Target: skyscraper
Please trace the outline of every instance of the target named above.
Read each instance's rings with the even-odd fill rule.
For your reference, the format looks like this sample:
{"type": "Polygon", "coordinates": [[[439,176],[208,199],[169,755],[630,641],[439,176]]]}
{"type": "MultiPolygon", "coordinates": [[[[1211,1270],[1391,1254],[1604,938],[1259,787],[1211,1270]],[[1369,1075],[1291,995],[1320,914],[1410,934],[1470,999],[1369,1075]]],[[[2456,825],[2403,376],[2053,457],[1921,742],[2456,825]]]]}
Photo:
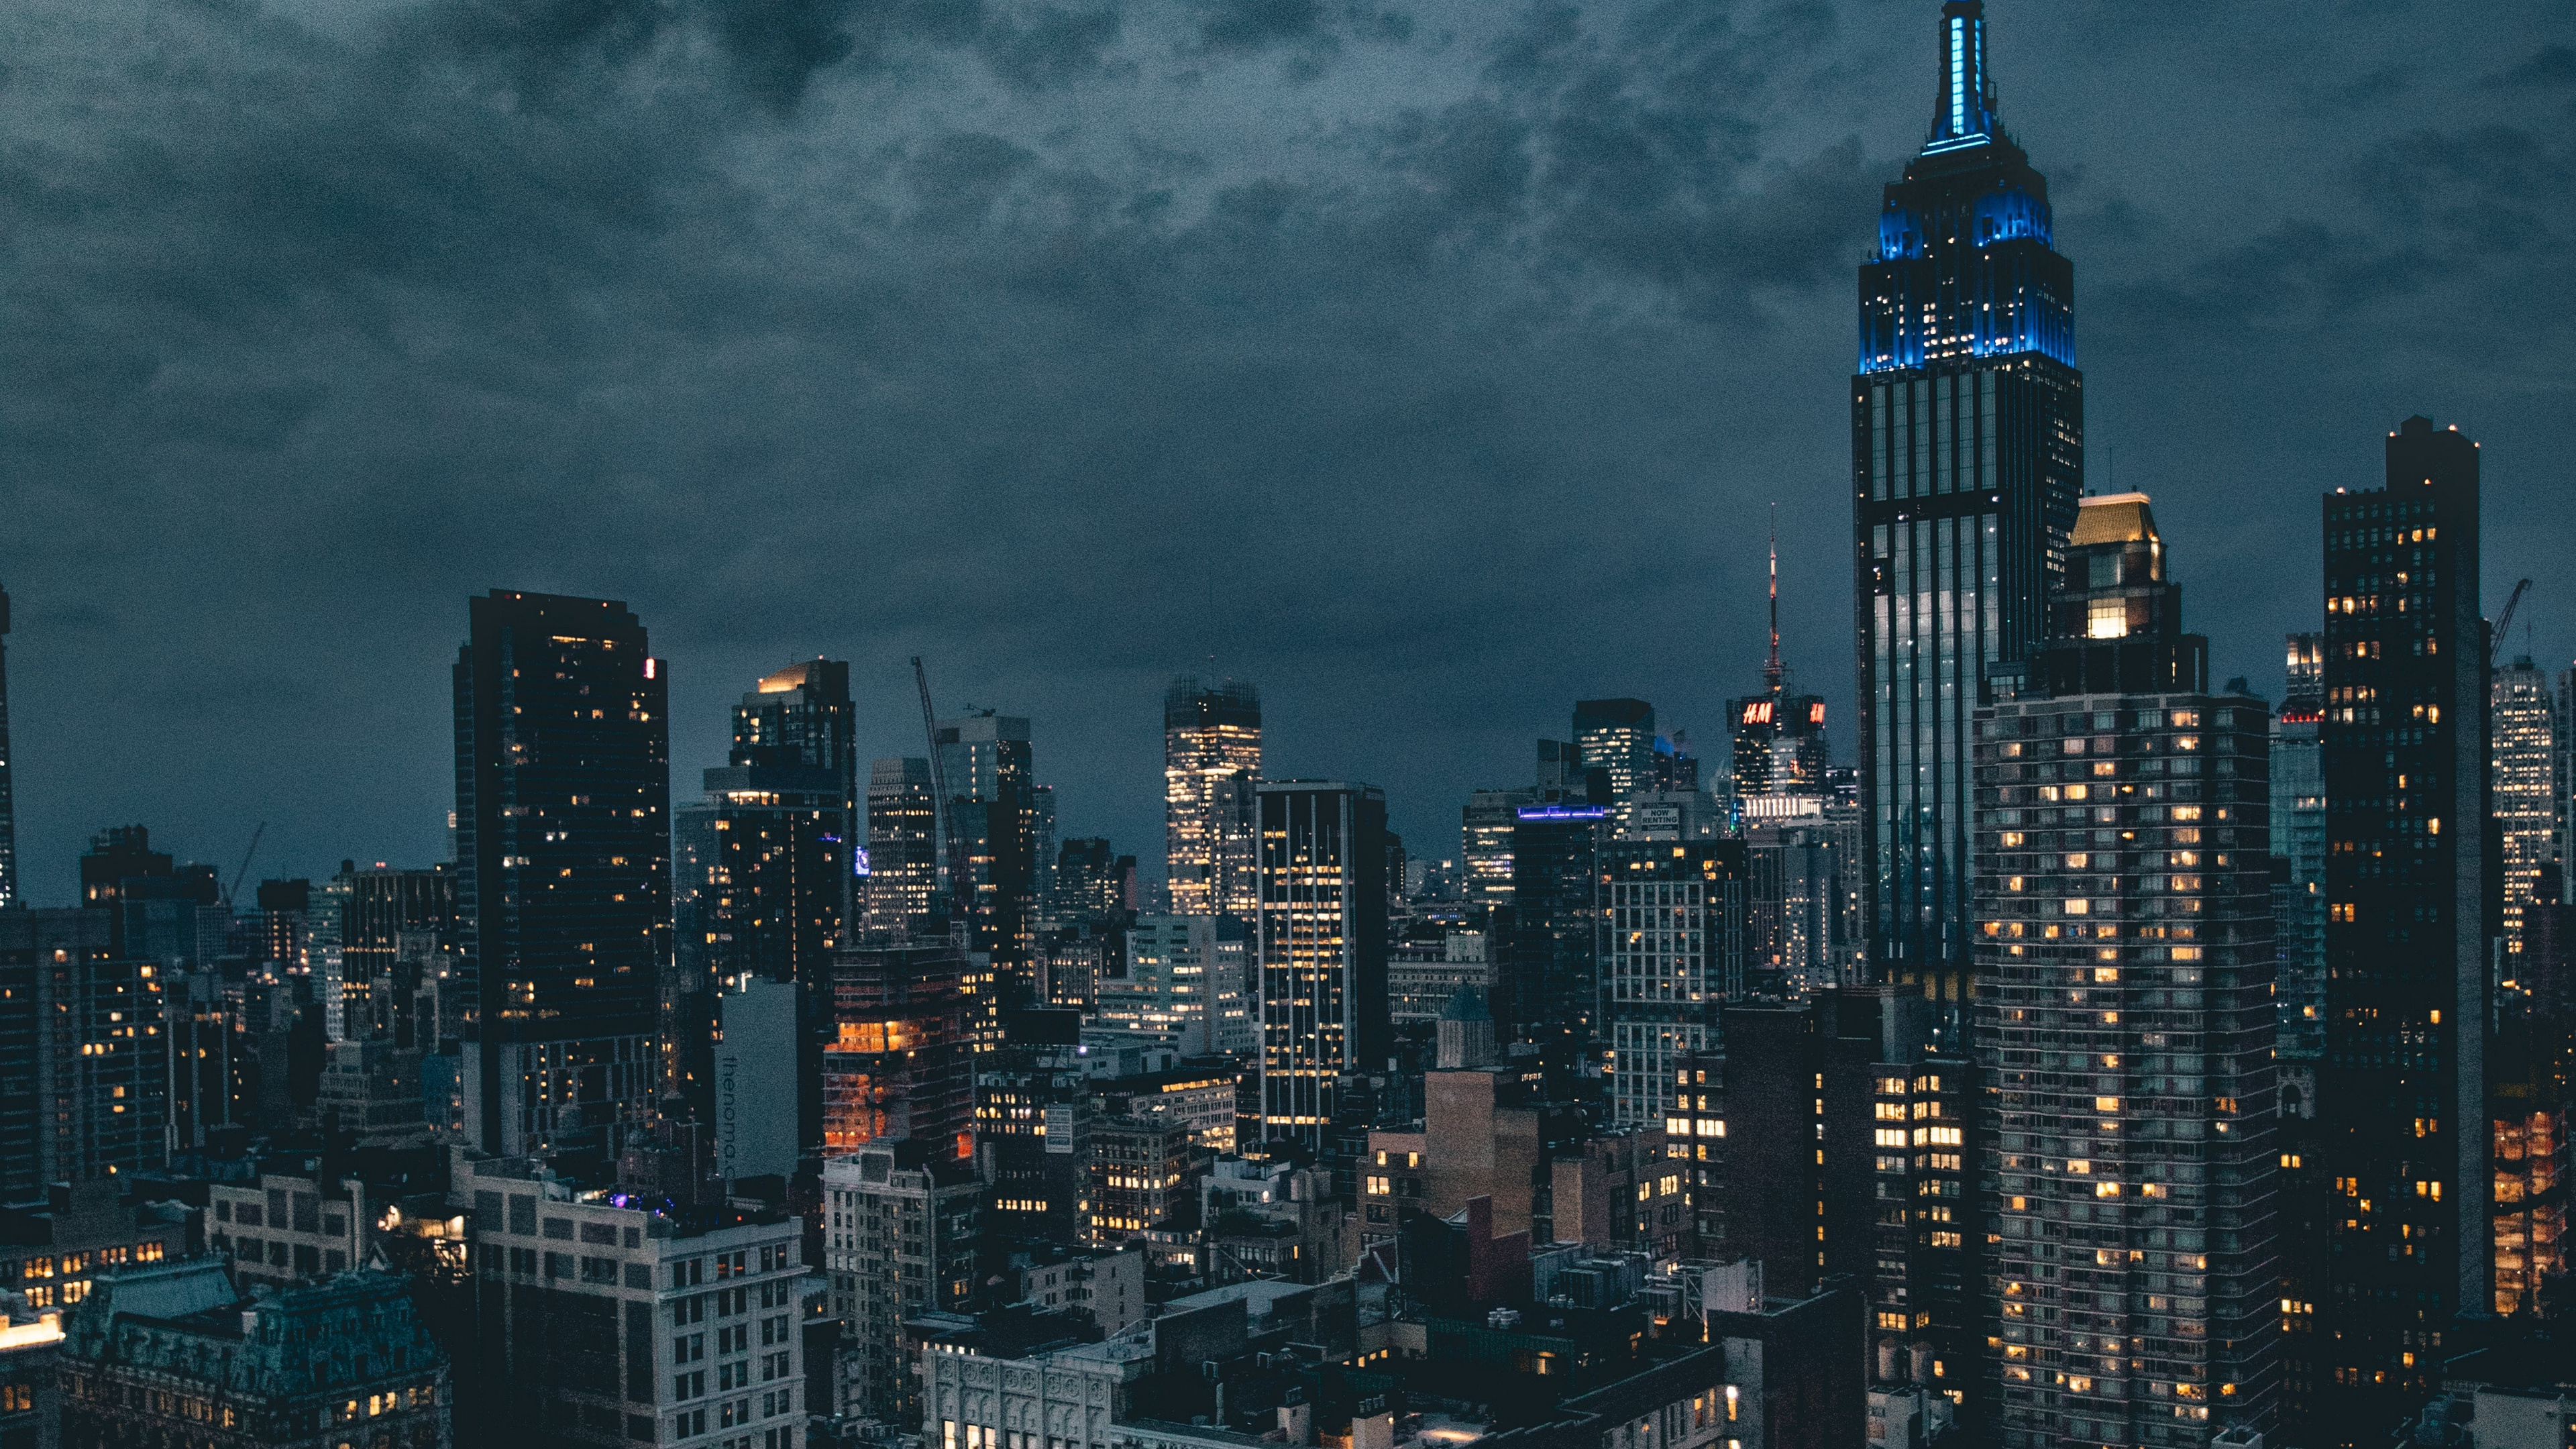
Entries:
{"type": "Polygon", "coordinates": [[[1601,1006],[1599,954],[1602,945],[1604,856],[1614,833],[1609,805],[1564,804],[1518,806],[1512,840],[1512,925],[1495,973],[1491,1009],[1500,1038],[1578,1051],[1597,1041],[1601,1006]]]}
{"type": "Polygon", "coordinates": [[[2492,754],[2493,813],[2500,825],[2503,916],[2504,974],[2510,980],[2525,949],[2526,910],[2538,902],[2543,869],[2560,859],[2561,797],[2564,787],[2556,778],[2558,718],[2547,674],[2525,655],[2494,674],[2490,691],[2492,754]]]}
{"type": "Polygon", "coordinates": [[[1167,878],[1171,913],[1178,915],[1229,914],[1249,918],[1255,907],[1257,868],[1253,825],[1256,787],[1261,770],[1261,718],[1258,691],[1246,681],[1224,680],[1211,687],[1185,676],[1172,682],[1165,699],[1167,878]]]}
{"type": "Polygon", "coordinates": [[[936,724],[940,769],[951,797],[947,803],[950,829],[957,833],[951,861],[962,863],[970,879],[950,882],[952,893],[968,924],[968,950],[982,955],[1016,1000],[1030,991],[1036,881],[1036,828],[1033,767],[1029,720],[983,710],[936,724]]]}
{"type": "Polygon", "coordinates": [[[2489,783],[2487,631],[2480,616],[2479,450],[2467,437],[2417,416],[2387,438],[2385,488],[2335,492],[2324,497],[2325,617],[2323,758],[2328,817],[2327,1042],[2318,1082],[2322,1153],[2337,1199],[2329,1216],[2329,1296],[2320,1305],[2320,1421],[2302,1442],[2335,1446],[2380,1441],[2431,1392],[2457,1317],[2491,1310],[2489,1234],[2490,1162],[2484,1082],[2496,862],[2488,842],[2489,783]]]}
{"type": "Polygon", "coordinates": [[[1256,967],[1263,1055],[1261,1082],[1264,1135],[1319,1147],[1342,1107],[1347,1079],[1377,1069],[1385,1062],[1393,1038],[1385,1001],[1388,940],[1384,793],[1374,786],[1344,782],[1283,781],[1258,786],[1259,894],[1256,967]]]}
{"type": "Polygon", "coordinates": [[[801,1084],[794,1139],[808,1152],[821,1146],[820,1054],[830,1018],[832,953],[846,942],[848,913],[855,906],[853,841],[857,834],[855,749],[846,664],[816,658],[764,676],[735,706],[729,765],[703,771],[705,799],[674,811],[674,971],[664,1002],[668,1089],[687,1100],[703,1122],[715,1123],[714,1071],[719,1000],[738,978],[753,977],[793,986],[800,1056],[789,1079],[801,1084]]]}
{"type": "Polygon", "coordinates": [[[615,1126],[642,1118],[652,1099],[661,1066],[655,1038],[662,972],[669,953],[668,671],[650,652],[645,627],[622,603],[498,590],[470,601],[470,635],[454,667],[459,913],[467,1010],[461,1068],[468,1132],[483,1150],[510,1156],[575,1144],[612,1148],[615,1126]]]}
{"type": "Polygon", "coordinates": [[[14,826],[14,794],[11,771],[13,754],[10,741],[6,670],[6,639],[11,624],[9,596],[0,589],[0,909],[22,904],[18,882],[14,826]]]}
{"type": "Polygon", "coordinates": [[[1925,146],[1885,194],[1876,249],[1859,271],[1860,362],[1851,389],[1863,792],[1872,955],[1878,969],[1909,985],[1928,976],[1946,1004],[1957,1000],[1968,953],[1971,720],[1977,706],[1994,698],[1994,676],[2025,661],[2045,637],[2045,603],[2059,581],[2082,482],[2081,375],[2074,362],[2072,265],[2054,250],[2046,181],[1997,122],[1981,0],[1948,0],[1939,23],[1937,112],[1925,146]]]}
{"type": "Polygon", "coordinates": [[[1614,813],[1624,825],[1626,804],[1632,795],[1655,786],[1656,723],[1653,705],[1643,700],[1622,698],[1579,701],[1571,721],[1582,768],[1607,770],[1614,813]]]}
{"type": "Polygon", "coordinates": [[[2229,1430],[2271,1433],[2281,1385],[2267,708],[2251,697],[2208,693],[2206,639],[2182,632],[2181,604],[2146,497],[2126,494],[2082,500],[2066,587],[2052,603],[2052,636],[2025,693],[1977,712],[1976,1048],[1988,1109],[1967,1142],[1985,1161],[1984,1222],[1962,1216],[1988,1243],[1989,1398],[2001,1446],[2208,1444],[2229,1430]]]}
{"type": "Polygon", "coordinates": [[[866,798],[866,845],[863,857],[854,863],[854,873],[864,878],[866,929],[871,932],[907,932],[929,916],[941,869],[938,813],[929,761],[923,758],[888,758],[873,760],[866,798]]]}

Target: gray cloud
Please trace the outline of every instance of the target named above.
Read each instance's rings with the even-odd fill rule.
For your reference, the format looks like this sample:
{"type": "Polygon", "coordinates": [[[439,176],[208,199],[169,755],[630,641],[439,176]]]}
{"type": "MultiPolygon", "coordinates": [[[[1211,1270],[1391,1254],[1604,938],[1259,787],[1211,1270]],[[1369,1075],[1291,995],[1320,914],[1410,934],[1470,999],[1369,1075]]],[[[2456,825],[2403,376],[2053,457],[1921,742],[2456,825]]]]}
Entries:
{"type": "MultiPolygon", "coordinates": [[[[1243,671],[1265,687],[1278,770],[1381,779],[1418,848],[1448,849],[1465,789],[1515,779],[1578,694],[1642,693],[1714,749],[1721,701],[1755,685],[1765,509],[1781,508],[1791,661],[1849,717],[1846,414],[1853,264],[1929,102],[1929,7],[1905,2],[1306,5],[1248,0],[395,0],[310,21],[247,5],[118,9],[29,0],[0,15],[10,106],[0,110],[0,479],[23,855],[39,898],[67,899],[78,841],[108,822],[147,819],[183,854],[224,858],[265,818],[275,869],[433,854],[447,801],[446,678],[470,593],[499,583],[627,598],[674,661],[678,790],[722,749],[724,705],[757,670],[819,651],[855,659],[872,751],[918,751],[903,657],[928,653],[941,696],[1032,714],[1069,829],[1155,854],[1156,689],[1184,667],[1243,671]]],[[[2007,119],[2058,183],[2060,241],[2079,264],[2094,457],[2154,492],[2223,673],[2274,671],[2270,636],[2313,615],[2300,567],[2315,492],[2375,476],[2378,430],[2423,407],[2488,441],[2495,576],[2532,572],[2576,542],[2551,499],[2568,356],[2567,18],[2532,0],[2441,27],[2336,28],[2326,0],[2234,26],[2222,57],[2144,12],[1996,3],[2007,119]],[[2373,105],[2283,108],[2280,75],[2373,105]]],[[[2576,645],[2543,584],[2544,651],[2576,645]]]]}

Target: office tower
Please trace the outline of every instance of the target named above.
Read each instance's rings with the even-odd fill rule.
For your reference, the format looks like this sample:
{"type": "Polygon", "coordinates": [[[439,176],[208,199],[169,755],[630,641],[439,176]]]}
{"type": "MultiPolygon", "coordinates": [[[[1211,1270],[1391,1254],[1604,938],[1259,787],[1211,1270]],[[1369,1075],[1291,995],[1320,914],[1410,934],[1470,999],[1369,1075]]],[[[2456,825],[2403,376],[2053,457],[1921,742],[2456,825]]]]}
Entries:
{"type": "Polygon", "coordinates": [[[1611,1121],[1627,1128],[1662,1125],[1675,1098],[1676,1068],[1723,1052],[1721,1011],[1745,990],[1750,941],[1749,864],[1742,842],[1709,840],[1684,843],[1617,841],[1601,849],[1598,917],[1601,1036],[1609,1046],[1611,1121]]]}
{"type": "Polygon", "coordinates": [[[467,1011],[461,1068],[468,1134],[482,1150],[511,1157],[578,1144],[613,1152],[616,1126],[643,1118],[662,1071],[655,1038],[662,974],[670,950],[667,668],[650,654],[645,627],[622,603],[497,590],[470,601],[470,633],[454,668],[458,837],[458,907],[467,1011]]]}
{"type": "Polygon", "coordinates": [[[1519,808],[1536,802],[1537,791],[1527,789],[1474,791],[1462,811],[1461,837],[1465,876],[1465,898],[1470,907],[1507,908],[1512,902],[1513,853],[1512,842],[1519,808]]]}
{"type": "Polygon", "coordinates": [[[1968,949],[1972,711],[1994,697],[1993,676],[2025,661],[2043,639],[2045,602],[2057,586],[2082,484],[2081,375],[2074,366],[2072,265],[2053,250],[2046,180],[1998,125],[1980,0],[1948,0],[1940,18],[1938,109],[1925,147],[1885,193],[1876,258],[1860,268],[1860,362],[1852,385],[1861,773],[1870,860],[1865,874],[1874,968],[1907,985],[1931,976],[1945,1004],[1958,1001],[1968,949]]]}
{"type": "Polygon", "coordinates": [[[971,1020],[983,1014],[967,995],[968,964],[952,942],[874,943],[837,953],[833,968],[832,1033],[823,1050],[820,1077],[824,1152],[837,1155],[886,1138],[914,1138],[952,1156],[963,1153],[971,1116],[971,1020]]]}
{"type": "Polygon", "coordinates": [[[2323,638],[2316,632],[2287,636],[2288,686],[2276,716],[2272,746],[2271,805],[2275,856],[2286,864],[2278,905],[2280,1051],[2284,1061],[2300,1063],[2312,1099],[2314,1062],[2323,1049],[2325,1028],[2326,806],[2321,745],[2323,710],[2323,638]]]}
{"type": "Polygon", "coordinates": [[[2487,632],[2480,616],[2478,449],[2464,435],[2414,416],[2388,437],[2385,489],[2334,492],[2324,498],[2326,604],[2323,763],[2328,814],[2327,1041],[2318,1087],[2325,1172],[2341,1198],[2329,1221],[2331,1278],[2319,1315],[2333,1327],[2324,1372],[2333,1385],[2308,1443],[2347,1444],[2383,1437],[2433,1389],[2455,1318],[2491,1310],[2484,1046],[2497,865],[2489,841],[2487,632]]]}
{"type": "Polygon", "coordinates": [[[1866,941],[1858,909],[1861,824],[1857,808],[1813,802],[1814,812],[1748,821],[1744,836],[1751,871],[1752,979],[1759,990],[1799,994],[1829,986],[1854,986],[1866,980],[1866,941]]]}
{"type": "Polygon", "coordinates": [[[113,957],[106,911],[38,909],[0,912],[0,1203],[43,1201],[49,1184],[141,1172],[164,1163],[170,1067],[158,967],[113,957]]]}
{"type": "Polygon", "coordinates": [[[1059,922],[1114,920],[1136,910],[1136,858],[1117,854],[1107,838],[1074,838],[1061,842],[1052,876],[1053,889],[1047,903],[1050,918],[1059,922]]]}
{"type": "Polygon", "coordinates": [[[1976,1053],[1988,1105],[1967,1145],[1984,1159],[1988,1321],[2000,1349],[1986,1358],[1998,1442],[2006,1446],[2213,1444],[2223,1435],[2274,1433],[2281,1372],[2267,708],[2253,698],[2208,692],[2206,639],[2182,632],[2181,600],[2144,494],[2083,499],[2050,635],[2023,694],[1977,711],[1976,1053]]]}
{"type": "Polygon", "coordinates": [[[402,936],[426,934],[443,939],[456,932],[456,871],[449,862],[425,868],[391,868],[381,865],[352,872],[341,942],[345,975],[352,981],[373,981],[387,974],[403,956],[402,936]]]}
{"type": "Polygon", "coordinates": [[[1386,1014],[1386,974],[1389,940],[1384,878],[1386,804],[1382,790],[1362,783],[1303,781],[1265,782],[1258,787],[1259,866],[1257,928],[1264,1135],[1319,1147],[1349,1095],[1347,1079],[1381,1067],[1391,1047],[1392,1030],[1386,1014]]]}
{"type": "Polygon", "coordinates": [[[11,623],[9,595],[0,589],[0,909],[23,904],[18,879],[14,822],[14,798],[6,671],[6,639],[11,623]]]}
{"type": "Polygon", "coordinates": [[[1254,833],[1255,791],[1261,772],[1261,718],[1258,691],[1246,681],[1224,680],[1211,687],[1185,675],[1172,683],[1165,698],[1167,888],[1172,915],[1231,914],[1249,919],[1254,910],[1257,869],[1254,833]]]}
{"type": "Polygon", "coordinates": [[[1027,993],[1034,944],[1035,826],[1029,721],[981,710],[936,725],[940,766],[948,790],[950,827],[958,835],[951,859],[962,863],[970,878],[951,882],[951,890],[968,927],[968,950],[985,956],[999,981],[1009,983],[1015,1000],[1027,993]]]}
{"type": "Polygon", "coordinates": [[[890,1140],[827,1161],[823,1168],[825,1265],[834,1315],[845,1325],[849,1346],[839,1365],[838,1410],[853,1419],[907,1427],[920,1421],[920,1388],[907,1349],[905,1324],[928,1314],[961,1311],[974,1290],[978,1203],[984,1192],[971,1163],[937,1151],[928,1143],[890,1140]]]}
{"type": "Polygon", "coordinates": [[[2539,901],[2543,868],[2560,859],[2561,798],[2566,786],[2556,778],[2558,717],[2548,678],[2526,655],[2494,673],[2490,688],[2493,814],[2500,824],[2504,976],[2512,979],[2524,951],[2526,911],[2539,901]]]}
{"type": "Polygon", "coordinates": [[[866,802],[866,849],[853,871],[864,878],[868,931],[906,932],[928,920],[942,871],[940,834],[929,760],[920,758],[889,758],[872,762],[866,802]]]}
{"type": "Polygon", "coordinates": [[[1518,807],[1513,838],[1513,925],[1494,978],[1492,1009],[1500,1037],[1568,1050],[1583,1048],[1596,1040],[1601,991],[1597,966],[1601,927],[1602,856],[1612,837],[1612,809],[1605,805],[1548,804],[1518,807]]]}
{"type": "Polygon", "coordinates": [[[1581,766],[1586,770],[1606,770],[1613,812],[1624,822],[1626,803],[1632,794],[1651,786],[1653,780],[1656,732],[1653,705],[1641,700],[1622,698],[1580,701],[1576,704],[1572,724],[1581,766]]]}
{"type": "Polygon", "coordinates": [[[1149,915],[1138,917],[1127,933],[1125,976],[1098,983],[1091,1020],[1097,1027],[1141,1034],[1191,1057],[1219,1053],[1249,1058],[1258,1040],[1247,976],[1251,933],[1246,923],[1232,916],[1149,915]]]}
{"type": "Polygon", "coordinates": [[[449,1356],[421,1320],[403,1275],[366,1269],[256,1299],[238,1293],[220,1258],[198,1257],[120,1267],[104,1274],[64,1321],[62,1442],[71,1445],[350,1443],[429,1449],[451,1443],[449,1356]]]}

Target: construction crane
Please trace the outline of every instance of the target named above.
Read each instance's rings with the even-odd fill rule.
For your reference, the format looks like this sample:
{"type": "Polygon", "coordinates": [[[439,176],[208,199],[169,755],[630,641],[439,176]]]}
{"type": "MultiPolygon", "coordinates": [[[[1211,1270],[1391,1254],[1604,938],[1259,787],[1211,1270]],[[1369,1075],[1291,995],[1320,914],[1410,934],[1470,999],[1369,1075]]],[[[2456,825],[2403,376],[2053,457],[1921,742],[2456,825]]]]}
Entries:
{"type": "Polygon", "coordinates": [[[910,660],[915,676],[924,725],[934,799],[935,825],[940,838],[938,863],[952,893],[952,908],[958,907],[953,894],[967,887],[967,874],[957,856],[957,839],[951,812],[932,702],[922,658],[914,655],[910,660]]]}
{"type": "Polygon", "coordinates": [[[265,823],[260,821],[229,884],[222,892],[222,902],[227,912],[231,911],[238,887],[244,878],[265,830],[265,823]]]}
{"type": "Polygon", "coordinates": [[[2524,578],[2517,583],[2493,628],[2490,651],[2490,670],[2494,668],[2502,655],[2511,624],[2521,603],[2534,582],[2529,578],[2524,578]]]}

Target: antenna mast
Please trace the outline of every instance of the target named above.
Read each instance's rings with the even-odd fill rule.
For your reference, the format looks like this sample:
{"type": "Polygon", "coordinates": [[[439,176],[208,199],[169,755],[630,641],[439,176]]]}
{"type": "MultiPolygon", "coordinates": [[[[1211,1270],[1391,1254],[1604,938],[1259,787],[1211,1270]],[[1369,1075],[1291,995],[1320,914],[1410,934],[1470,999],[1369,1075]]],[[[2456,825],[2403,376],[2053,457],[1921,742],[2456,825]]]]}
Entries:
{"type": "Polygon", "coordinates": [[[1778,612],[1779,586],[1776,533],[1776,503],[1771,506],[1771,529],[1769,555],[1769,653],[1764,673],[1768,689],[1776,702],[1784,689],[1785,669],[1781,657],[1778,612]]]}

